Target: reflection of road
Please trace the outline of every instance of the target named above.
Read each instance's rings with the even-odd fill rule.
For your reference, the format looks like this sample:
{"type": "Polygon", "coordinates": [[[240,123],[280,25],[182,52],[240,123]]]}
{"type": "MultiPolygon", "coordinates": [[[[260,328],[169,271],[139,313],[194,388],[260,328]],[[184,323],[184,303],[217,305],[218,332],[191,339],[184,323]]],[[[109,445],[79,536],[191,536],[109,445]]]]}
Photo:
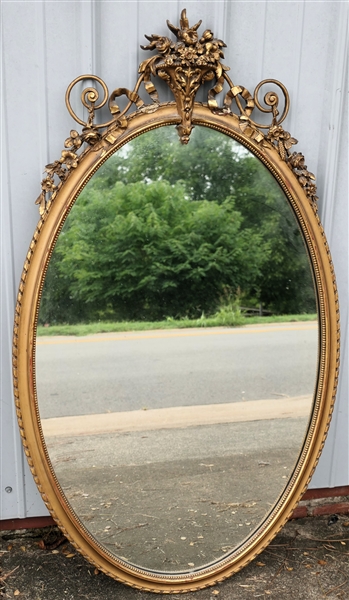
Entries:
{"type": "Polygon", "coordinates": [[[140,410],[98,414],[61,417],[42,419],[43,430],[45,437],[92,435],[120,432],[150,431],[164,429],[174,429],[216,424],[237,423],[246,423],[256,421],[274,420],[278,419],[283,421],[288,419],[301,417],[305,418],[309,416],[312,399],[311,395],[298,397],[217,404],[174,407],[144,411],[140,410]]]}
{"type": "Polygon", "coordinates": [[[316,373],[317,351],[317,323],[292,323],[235,328],[201,329],[102,334],[79,338],[39,338],[37,348],[37,382],[40,411],[43,418],[138,410],[144,408],[154,409],[180,406],[209,405],[254,400],[312,395],[316,373]]]}
{"type": "Polygon", "coordinates": [[[220,557],[247,536],[267,514],[287,482],[299,452],[306,428],[307,418],[289,418],[193,427],[125,432],[101,435],[85,435],[74,437],[48,437],[47,441],[50,458],[59,481],[69,501],[87,528],[112,552],[144,567],[169,570],[186,569],[220,557]]]}

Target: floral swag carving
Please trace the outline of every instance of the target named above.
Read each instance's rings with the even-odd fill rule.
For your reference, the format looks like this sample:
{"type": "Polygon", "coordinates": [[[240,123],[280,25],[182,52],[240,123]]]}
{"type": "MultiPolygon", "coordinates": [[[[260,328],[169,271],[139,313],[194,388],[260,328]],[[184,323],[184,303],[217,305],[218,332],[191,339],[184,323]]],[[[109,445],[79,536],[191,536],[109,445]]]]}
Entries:
{"type": "Polygon", "coordinates": [[[299,142],[280,126],[289,111],[289,96],[286,87],[275,79],[264,80],[258,84],[252,96],[246,88],[234,84],[227,74],[230,69],[220,62],[224,56],[222,48],[227,47],[223,41],[215,38],[211,30],[205,30],[199,39],[197,31],[201,25],[201,21],[190,28],[185,9],[181,12],[180,27],[176,27],[167,21],[167,26],[177,39],[176,43],[167,37],[154,34],[145,36],[150,43],[146,46],[140,46],[144,50],[156,50],[157,54],[143,61],[139,67],[140,75],[133,91],[123,88],[116,88],[109,97],[108,89],[104,81],[94,75],[83,75],[77,78],[69,85],[66,95],[66,104],[69,112],[75,121],[83,126],[81,133],[71,129],[70,137],[66,139],[60,158],[45,167],[45,175],[41,183],[41,192],[36,201],[39,207],[41,217],[48,210],[62,184],[77,166],[84,152],[78,155],[78,150],[85,144],[97,151],[102,149],[104,140],[108,143],[113,143],[115,139],[111,132],[117,128],[121,130],[128,128],[129,109],[135,105],[137,111],[151,113],[157,110],[160,105],[159,95],[151,78],[159,77],[167,83],[173,93],[181,122],[176,126],[182,144],[188,144],[192,128],[192,114],[197,91],[206,82],[214,81],[214,85],[207,93],[207,104],[212,112],[218,114],[231,114],[239,118],[239,127],[243,133],[249,126],[251,138],[256,142],[265,146],[274,147],[296,176],[314,210],[317,214],[317,202],[315,176],[307,170],[303,154],[290,151],[293,145],[299,142]],[[86,122],[80,119],[73,111],[70,101],[71,92],[78,82],[87,80],[98,82],[103,90],[103,98],[98,105],[99,93],[97,88],[91,87],[84,89],[81,95],[81,102],[88,112],[88,118],[86,122]],[[284,107],[281,116],[278,109],[279,99],[276,92],[267,92],[264,97],[264,107],[260,103],[258,97],[261,87],[266,84],[275,84],[282,92],[284,99],[284,107]],[[94,123],[95,111],[102,108],[107,102],[112,119],[102,124],[94,123]],[[271,123],[267,125],[255,122],[251,116],[256,107],[260,112],[272,114],[271,123]],[[151,104],[145,104],[137,92],[142,83],[151,100],[151,104]],[[223,105],[219,107],[216,97],[223,89],[226,83],[229,87],[223,101],[223,105]],[[114,99],[124,95],[129,100],[122,112],[114,99]],[[233,102],[237,112],[232,111],[233,102]],[[266,135],[260,130],[268,129],[266,135]],[[105,130],[103,134],[99,130],[105,130]]]}

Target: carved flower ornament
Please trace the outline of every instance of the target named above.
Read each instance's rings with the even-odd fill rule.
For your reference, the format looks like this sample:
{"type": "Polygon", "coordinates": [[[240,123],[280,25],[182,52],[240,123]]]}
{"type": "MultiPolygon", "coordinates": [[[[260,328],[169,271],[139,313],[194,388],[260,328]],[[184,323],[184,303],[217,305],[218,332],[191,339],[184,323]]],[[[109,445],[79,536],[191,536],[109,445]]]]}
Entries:
{"type": "Polygon", "coordinates": [[[104,140],[111,143],[114,139],[113,134],[108,132],[111,127],[127,130],[129,119],[127,112],[134,105],[137,111],[151,113],[159,109],[160,103],[158,93],[151,77],[157,76],[166,81],[174,96],[181,121],[176,127],[182,144],[188,144],[192,128],[192,116],[196,92],[205,81],[215,80],[213,87],[208,91],[208,106],[213,113],[237,115],[232,110],[233,103],[237,108],[240,128],[243,132],[252,131],[253,139],[265,146],[273,146],[296,175],[316,213],[317,203],[315,176],[308,171],[302,153],[291,153],[290,149],[298,142],[281,125],[289,109],[289,98],[286,88],[277,80],[265,80],[259,83],[252,96],[246,88],[234,84],[227,74],[229,68],[220,62],[224,57],[223,48],[227,46],[222,40],[215,38],[211,29],[206,29],[199,39],[198,32],[201,21],[190,27],[185,8],[181,14],[179,28],[167,21],[167,26],[176,38],[175,42],[166,36],[154,34],[145,36],[150,44],[140,47],[147,51],[154,51],[158,52],[141,63],[139,67],[140,76],[133,91],[123,88],[116,88],[109,97],[108,104],[112,119],[106,123],[98,125],[94,123],[95,111],[103,106],[107,102],[109,94],[107,86],[100,78],[92,75],[79,77],[71,83],[67,91],[66,102],[69,112],[77,122],[84,125],[81,132],[72,129],[64,144],[65,149],[61,154],[61,158],[46,166],[46,175],[42,181],[42,191],[36,201],[40,206],[40,215],[45,212],[56,195],[61,184],[77,166],[80,158],[76,152],[86,143],[96,151],[102,148],[103,135],[100,130],[108,128],[104,140]],[[75,84],[85,79],[95,80],[103,87],[104,97],[98,106],[99,94],[97,89],[89,87],[82,92],[81,99],[89,114],[87,122],[81,121],[72,110],[69,99],[71,90],[75,84]],[[283,92],[285,104],[282,114],[279,114],[278,105],[279,100],[276,92],[268,92],[263,99],[268,108],[262,107],[258,99],[258,94],[261,86],[268,83],[276,84],[283,92]],[[273,115],[271,125],[258,124],[251,118],[255,108],[273,115]],[[152,101],[147,105],[137,93],[142,81],[152,101]],[[216,97],[223,89],[224,84],[228,84],[229,88],[224,98],[223,106],[218,106],[216,97]],[[122,112],[114,99],[125,94],[129,102],[122,112]],[[267,133],[263,134],[260,129],[268,129],[267,133]],[[61,181],[55,181],[55,177],[61,181]]]}

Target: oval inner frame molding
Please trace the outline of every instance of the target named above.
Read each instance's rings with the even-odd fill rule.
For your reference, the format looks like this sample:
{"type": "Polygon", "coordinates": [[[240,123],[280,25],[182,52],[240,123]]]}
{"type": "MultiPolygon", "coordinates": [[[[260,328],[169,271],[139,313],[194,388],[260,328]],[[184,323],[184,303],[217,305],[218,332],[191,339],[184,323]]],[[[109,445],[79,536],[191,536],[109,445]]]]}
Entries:
{"type": "Polygon", "coordinates": [[[130,586],[147,591],[169,593],[192,591],[215,584],[242,568],[267,546],[288,519],[305,490],[317,463],[327,434],[337,386],[339,362],[339,323],[338,300],[333,266],[326,238],[318,214],[314,176],[308,171],[302,154],[290,151],[297,141],[280,126],[288,111],[289,101],[286,88],[275,80],[259,83],[253,96],[244,88],[233,84],[220,61],[224,44],[207,29],[200,40],[197,33],[198,24],[190,28],[185,11],[181,13],[180,28],[168,25],[177,38],[177,43],[160,36],[150,36],[148,49],[160,52],[140,65],[140,76],[133,92],[119,87],[110,96],[104,82],[95,76],[80,76],[68,87],[66,98],[68,110],[83,127],[81,134],[72,130],[59,160],[47,166],[39,198],[40,218],[26,257],[18,294],[14,326],[13,367],[15,397],[19,426],[26,455],[37,486],[49,511],[64,534],[83,555],[101,571],[130,586]],[[319,329],[318,378],[308,428],[296,466],[282,493],[260,526],[234,550],[217,561],[194,570],[177,573],[156,572],[134,566],[111,554],[91,535],[71,508],[61,488],[51,464],[41,426],[36,389],[35,360],[36,330],[41,293],[47,268],[59,233],[78,195],[93,175],[110,156],[134,138],[150,130],[169,125],[176,126],[182,143],[189,143],[192,126],[200,125],[217,130],[241,143],[265,165],[281,187],[297,220],[306,245],[313,273],[318,305],[319,329]],[[91,87],[83,91],[81,98],[90,115],[86,123],[73,114],[70,105],[70,93],[75,84],[84,79],[93,79],[103,87],[104,98],[99,102],[97,89],[91,87]],[[175,102],[161,104],[151,78],[157,75],[167,82],[174,94],[175,102]],[[280,88],[285,98],[285,108],[280,116],[278,109],[277,92],[268,92],[264,98],[265,108],[259,103],[258,94],[263,83],[270,83],[280,88]],[[111,120],[99,126],[94,123],[95,111],[109,101],[111,120]],[[206,104],[194,102],[196,91],[204,81],[213,81],[206,104]],[[255,108],[271,114],[272,122],[267,126],[256,123],[251,116],[255,108]],[[120,111],[114,100],[124,94],[130,100],[124,111],[120,111]],[[152,102],[146,105],[137,93],[142,82],[152,102]],[[215,98],[226,83],[229,88],[221,108],[215,98]],[[236,115],[231,108],[233,102],[237,108],[236,115]],[[134,103],[136,112],[128,113],[134,103]],[[86,149],[77,154],[85,142],[86,149]]]}

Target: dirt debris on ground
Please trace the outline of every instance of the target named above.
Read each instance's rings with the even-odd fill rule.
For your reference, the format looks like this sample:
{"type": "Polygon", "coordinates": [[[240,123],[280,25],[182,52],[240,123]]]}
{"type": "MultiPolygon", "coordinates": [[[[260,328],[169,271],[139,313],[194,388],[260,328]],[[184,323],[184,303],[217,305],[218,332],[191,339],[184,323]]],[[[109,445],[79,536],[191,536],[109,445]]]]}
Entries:
{"type": "MultiPolygon", "coordinates": [[[[281,532],[257,558],[241,571],[220,584],[197,592],[171,595],[172,599],[211,600],[216,597],[224,600],[252,600],[256,598],[281,600],[349,600],[349,515],[323,516],[289,521],[281,532]]],[[[145,600],[156,599],[164,595],[135,590],[117,582],[101,573],[87,562],[64,537],[56,527],[40,529],[8,531],[0,533],[0,597],[4,599],[35,600],[145,600]]]]}

